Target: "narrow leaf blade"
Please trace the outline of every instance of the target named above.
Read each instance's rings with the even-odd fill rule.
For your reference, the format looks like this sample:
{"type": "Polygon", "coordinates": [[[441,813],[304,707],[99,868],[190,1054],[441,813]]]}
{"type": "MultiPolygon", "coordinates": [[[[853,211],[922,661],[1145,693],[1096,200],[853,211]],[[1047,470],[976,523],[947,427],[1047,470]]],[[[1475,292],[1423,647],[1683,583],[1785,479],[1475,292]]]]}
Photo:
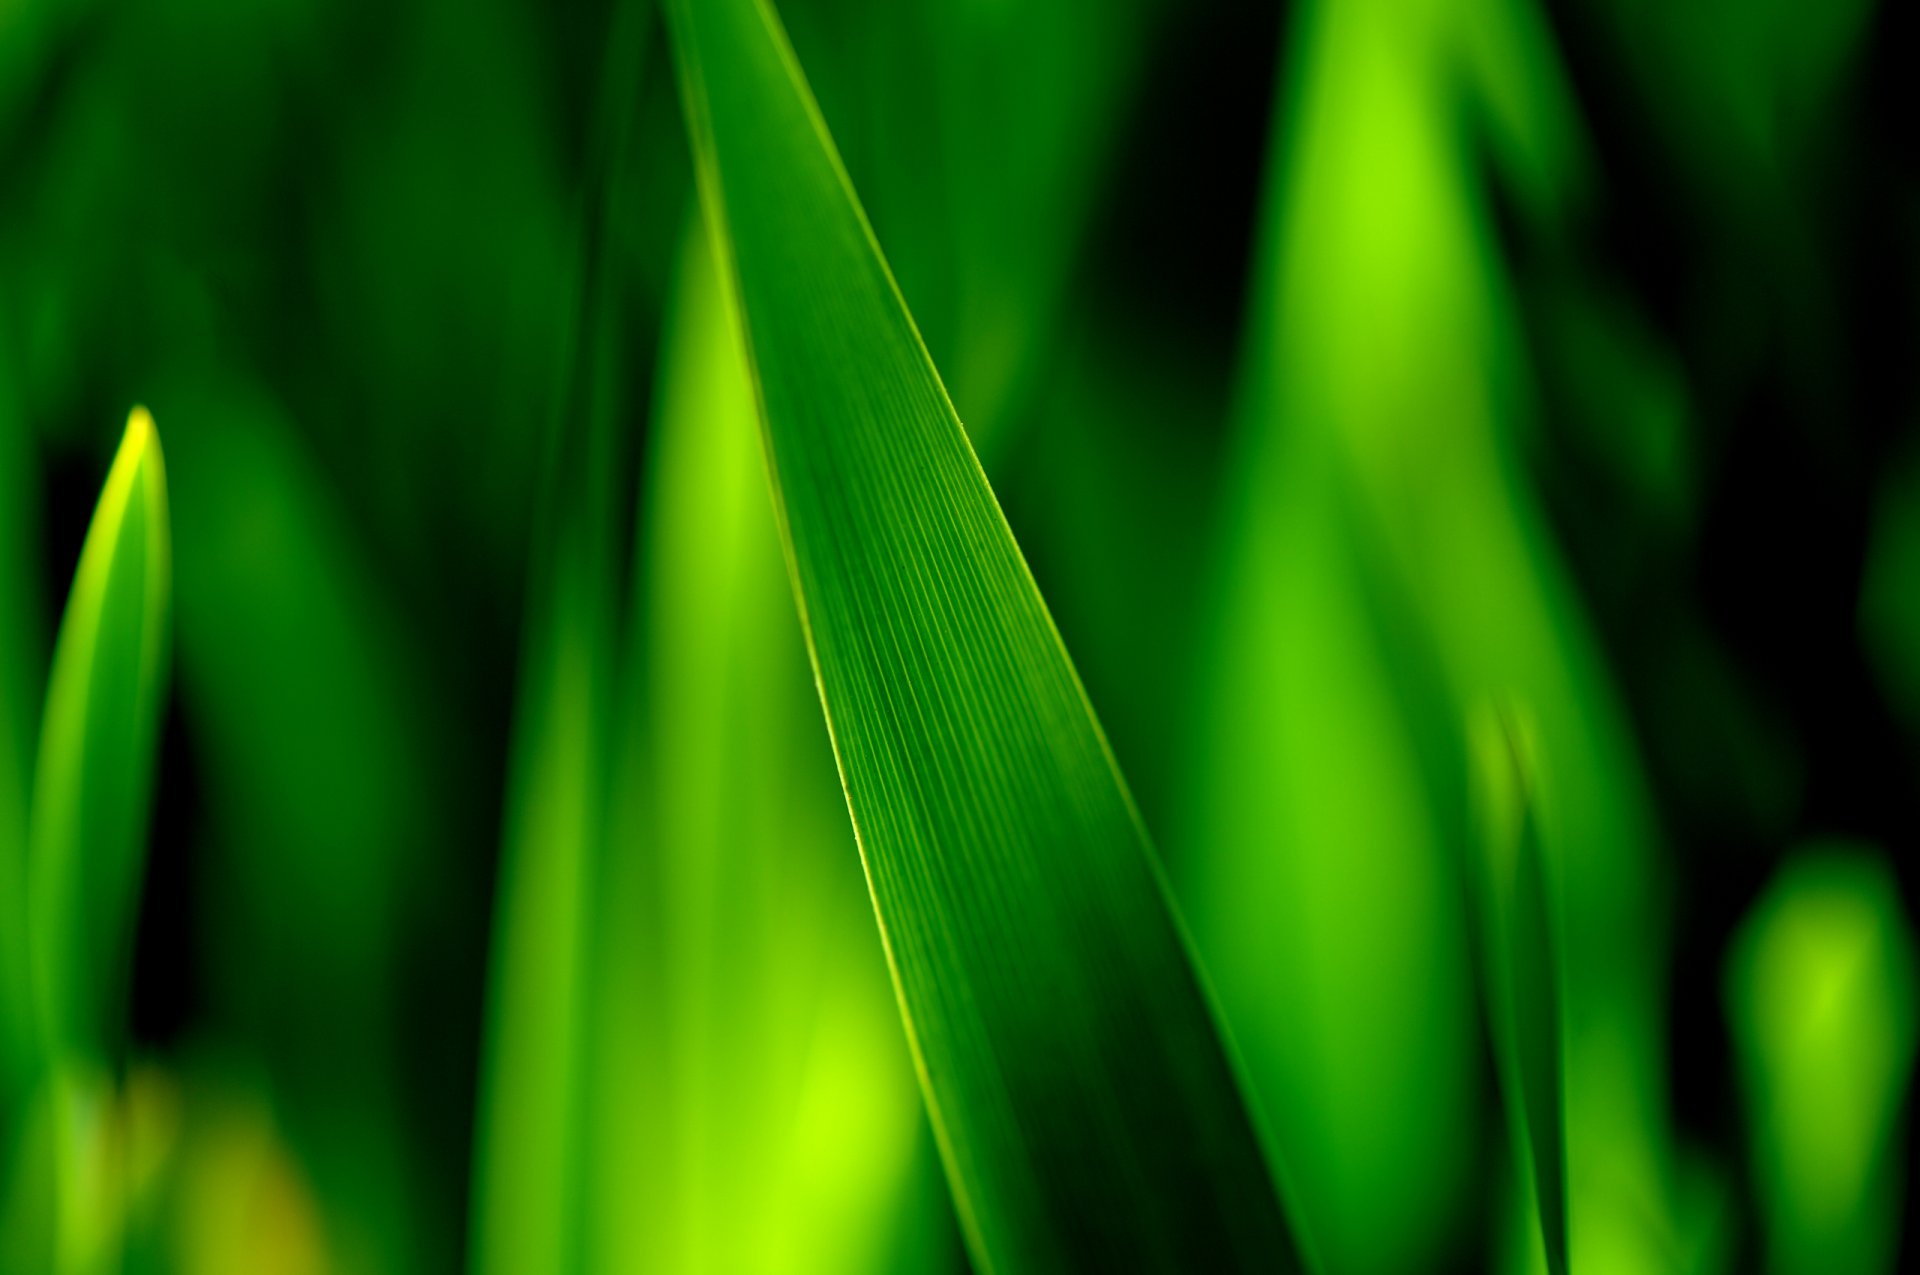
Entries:
{"type": "Polygon", "coordinates": [[[164,463],[152,419],[143,407],[131,416],[87,534],[55,648],[41,732],[29,837],[29,927],[37,997],[48,1046],[55,1055],[99,1055],[117,1044],[125,975],[144,864],[145,832],[169,649],[171,556],[164,463]]]}
{"type": "Polygon", "coordinates": [[[1538,1223],[1549,1275],[1568,1275],[1569,1259],[1559,956],[1543,859],[1536,770],[1524,721],[1510,714],[1484,718],[1475,725],[1483,783],[1492,796],[1484,815],[1480,849],[1483,948],[1497,1058],[1511,1124],[1523,1131],[1538,1223]]]}
{"type": "Polygon", "coordinates": [[[647,6],[639,0],[619,0],[610,17],[584,217],[573,364],[553,434],[530,580],[490,969],[487,1033],[477,1120],[470,1268],[477,1274],[579,1269],[584,1248],[587,1137],[583,1128],[592,1029],[592,904],[604,857],[610,704],[615,685],[612,514],[612,421],[600,394],[604,349],[613,325],[618,277],[605,249],[620,159],[644,54],[647,6]]]}
{"type": "Polygon", "coordinates": [[[1055,628],[876,246],[781,31],[760,0],[705,0],[669,8],[706,209],[732,282],[758,390],[768,464],[817,681],[930,1113],[976,1261],[984,1269],[1289,1269],[1297,1259],[1238,1083],[1137,815],[1055,628]]]}

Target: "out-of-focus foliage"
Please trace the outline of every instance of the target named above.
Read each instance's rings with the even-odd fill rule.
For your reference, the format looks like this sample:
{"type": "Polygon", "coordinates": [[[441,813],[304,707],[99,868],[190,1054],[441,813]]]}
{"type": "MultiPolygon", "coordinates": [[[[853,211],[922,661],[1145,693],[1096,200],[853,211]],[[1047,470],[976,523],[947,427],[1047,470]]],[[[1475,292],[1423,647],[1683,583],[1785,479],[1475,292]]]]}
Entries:
{"type": "Polygon", "coordinates": [[[1859,611],[1860,636],[1888,701],[1905,722],[1920,729],[1920,482],[1913,459],[1908,459],[1886,475],[1873,508],[1871,548],[1863,572],[1859,611]]]}
{"type": "Polygon", "coordinates": [[[283,410],[245,387],[216,395],[184,386],[169,409],[190,420],[172,441],[178,482],[180,678],[195,706],[197,760],[207,784],[207,856],[215,865],[204,905],[229,921],[210,937],[209,995],[236,1021],[294,1102],[288,1119],[346,1216],[335,1222],[347,1252],[404,1233],[416,1208],[396,1087],[400,992],[390,977],[404,947],[403,899],[427,834],[417,802],[433,768],[417,715],[416,651],[370,579],[366,560],[283,410]]]}
{"type": "Polygon", "coordinates": [[[1476,773],[1477,861],[1470,889],[1486,1009],[1517,1162],[1522,1165],[1547,1271],[1560,1275],[1568,1271],[1566,1164],[1564,1140],[1563,1023],[1558,923],[1547,888],[1539,830],[1543,797],[1539,789],[1539,764],[1530,718],[1511,706],[1505,712],[1484,707],[1468,725],[1476,773]]]}
{"type": "Polygon", "coordinates": [[[1168,1211],[1203,1200],[1189,1237],[1286,1219],[1323,1275],[1550,1267],[1558,1137],[1571,1271],[1904,1270],[1920,725],[1920,9],[1892,0],[1231,0],[687,0],[679,60],[650,0],[0,0],[0,1272],[102,1261],[145,1272],[949,1270],[1048,1233],[1062,1265],[1144,1265],[1168,1211]],[[176,639],[154,720],[89,700],[91,737],[154,740],[153,797],[82,810],[119,819],[97,934],[32,920],[68,873],[39,765],[64,614],[131,403],[165,429],[176,639]],[[1061,749],[1134,863],[1157,845],[1199,978],[1166,908],[1100,905],[1066,831],[961,818],[979,774],[1037,794],[1061,749]],[[1237,1196],[1163,1169],[1192,1112],[1242,1109],[1237,1196]],[[946,1138],[950,1177],[1014,1182],[999,1208],[951,1204],[934,1145],[961,1108],[1018,1113],[946,1138]],[[1202,1061],[1170,1102],[1102,1091],[1158,1057],[1202,1061]],[[909,914],[979,956],[992,984],[911,957],[909,914]],[[927,1048],[930,1002],[955,1022],[1003,1011],[989,1050],[927,1048]],[[1151,1032],[1076,1033],[1179,984],[1185,1008],[1151,1032]],[[691,135],[730,225],[700,223],[691,135]],[[782,517],[818,662],[780,567],[782,517]],[[1144,975],[1101,954],[1159,952],[1144,975]]]}
{"type": "Polygon", "coordinates": [[[614,11],[598,101],[583,210],[574,351],[548,443],[528,589],[495,916],[470,1222],[470,1267],[477,1272],[575,1269],[582,1253],[587,1061],[594,932],[591,906],[606,855],[617,600],[611,500],[615,472],[602,366],[616,334],[611,301],[623,264],[606,252],[643,51],[637,5],[627,4],[614,11]]]}
{"type": "Polygon", "coordinates": [[[1750,1149],[1765,1216],[1767,1268],[1779,1273],[1882,1271],[1891,1268],[1899,1241],[1899,1196],[1907,1159],[1900,1117],[1908,1098],[1916,1041],[1916,958],[1912,930],[1882,861],[1855,848],[1815,848],[1784,866],[1736,940],[1727,973],[1727,999],[1750,1121],[1750,1149]]]}
{"type": "MultiPolygon", "coordinates": [[[[32,766],[33,708],[39,683],[35,645],[37,586],[35,575],[34,494],[31,441],[20,412],[4,331],[0,330],[0,623],[0,1101],[14,1111],[28,1089],[31,1065],[29,961],[26,922],[26,843],[32,766]]],[[[13,1130],[0,1127],[0,1157],[5,1157],[13,1130]]]]}
{"type": "Polygon", "coordinates": [[[937,1186],[916,1087],[855,857],[848,856],[843,802],[812,696],[760,461],[750,379],[703,224],[690,225],[667,314],[623,662],[605,862],[591,911],[595,933],[584,1232],[590,1270],[870,1271],[941,1262],[928,1196],[937,1186]]]}
{"type": "Polygon", "coordinates": [[[1226,1012],[1241,1030],[1312,1232],[1334,1269],[1404,1270],[1448,1238],[1476,1157],[1471,1016],[1457,870],[1465,842],[1463,721],[1481,701],[1517,698],[1533,706],[1556,785],[1559,825],[1541,829],[1552,881],[1581,907],[1568,924],[1569,1106],[1573,1188],[1617,1203],[1637,1227],[1664,1214],[1659,1162],[1642,1129],[1657,1081],[1654,945],[1621,950],[1624,933],[1647,924],[1644,813],[1609,703],[1526,491],[1511,479],[1517,351],[1484,198],[1466,156],[1478,124],[1537,215],[1552,215],[1579,156],[1539,18],[1516,4],[1409,3],[1302,6],[1276,127],[1233,475],[1209,688],[1208,748],[1198,759],[1193,888],[1200,945],[1220,972],[1226,1012]]]}

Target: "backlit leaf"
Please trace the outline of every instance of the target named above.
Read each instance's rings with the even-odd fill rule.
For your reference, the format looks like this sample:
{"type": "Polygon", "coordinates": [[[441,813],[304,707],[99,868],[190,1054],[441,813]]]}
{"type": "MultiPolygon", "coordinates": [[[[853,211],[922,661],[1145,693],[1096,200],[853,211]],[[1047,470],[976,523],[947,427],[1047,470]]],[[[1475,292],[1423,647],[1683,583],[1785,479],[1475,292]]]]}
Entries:
{"type": "Polygon", "coordinates": [[[930,1112],[976,1261],[982,1269],[1287,1269],[1297,1260],[1260,1145],[1146,835],[1058,635],[881,256],[778,24],[761,0],[704,0],[668,10],[703,190],[754,371],[769,470],[815,673],[930,1112]]]}

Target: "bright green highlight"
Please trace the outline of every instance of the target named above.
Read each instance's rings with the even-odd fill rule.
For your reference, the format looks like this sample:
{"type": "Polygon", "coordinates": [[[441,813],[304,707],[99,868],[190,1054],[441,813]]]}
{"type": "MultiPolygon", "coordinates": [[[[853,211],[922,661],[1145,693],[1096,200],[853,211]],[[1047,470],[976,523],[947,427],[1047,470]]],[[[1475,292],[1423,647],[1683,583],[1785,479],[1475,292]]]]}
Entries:
{"type": "Polygon", "coordinates": [[[1892,1270],[1899,1241],[1899,1185],[1906,1159],[1901,1115],[1908,1097],[1916,1045],[1915,943],[1894,882],[1877,855],[1852,847],[1816,848],[1789,862],[1779,873],[1736,939],[1727,972],[1726,996],[1749,1114],[1752,1162],[1763,1208],[1769,1269],[1779,1275],[1871,1275],[1892,1270]]]}
{"type": "Polygon", "coordinates": [[[1139,821],[1068,658],[874,242],[782,34],[759,0],[713,0],[669,9],[704,197],[747,340],[789,562],[831,734],[929,1108],[976,1263],[985,1270],[1051,1270],[1075,1265],[1273,1270],[1296,1261],[1260,1148],[1139,821]]]}

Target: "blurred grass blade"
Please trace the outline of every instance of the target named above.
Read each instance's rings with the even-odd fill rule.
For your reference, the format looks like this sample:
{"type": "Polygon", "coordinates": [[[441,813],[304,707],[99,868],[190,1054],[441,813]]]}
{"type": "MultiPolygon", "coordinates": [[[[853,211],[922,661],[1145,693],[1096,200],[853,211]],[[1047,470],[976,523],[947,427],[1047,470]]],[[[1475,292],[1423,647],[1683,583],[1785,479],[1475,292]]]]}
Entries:
{"type": "Polygon", "coordinates": [[[87,533],[54,652],[40,739],[29,835],[28,936],[46,1094],[52,1102],[55,1269],[66,1273],[109,1269],[116,1259],[121,1231],[119,1160],[109,1122],[113,1098],[104,1070],[122,1046],[126,983],[145,856],[146,828],[169,646],[171,563],[164,465],[151,416],[134,408],[87,533]]]}
{"type": "Polygon", "coordinates": [[[437,712],[424,641],[401,625],[390,589],[342,498],[286,406],[239,368],[209,369],[178,358],[153,393],[163,419],[173,422],[167,439],[176,564],[174,625],[179,701],[191,724],[200,822],[195,849],[202,924],[195,927],[209,1018],[252,1047],[331,1233],[356,1235],[355,1268],[373,1275],[421,1268],[420,1236],[445,1223],[417,1156],[420,1109],[401,1089],[403,1050],[422,1034],[402,956],[416,950],[428,896],[418,883],[441,878],[435,838],[449,818],[448,728],[437,712]]]}
{"type": "Polygon", "coordinates": [[[1828,846],[1802,854],[1783,868],[1736,936],[1727,969],[1726,1000],[1749,1123],[1751,1153],[1766,1242],[1767,1268],[1778,1275],[1875,1275],[1900,1268],[1902,1168],[1909,1163],[1904,1125],[1919,1030],[1914,939],[1895,878],[1877,853],[1858,846],[1828,846]]]}
{"type": "Polygon", "coordinates": [[[30,832],[30,937],[39,1010],[54,1054],[106,1055],[119,1041],[125,973],[144,863],[145,832],[169,647],[170,548],[164,464],[152,420],[144,408],[134,408],[88,531],[55,648],[40,741],[30,832]]]}
{"type": "Polygon", "coordinates": [[[1286,469],[1303,460],[1322,467],[1310,476],[1333,487],[1380,570],[1381,600],[1402,648],[1432,668],[1437,694],[1420,750],[1432,792],[1459,787],[1463,766],[1450,758],[1472,706],[1507,695],[1524,702],[1555,771],[1547,836],[1561,956],[1567,1168],[1575,1265],[1663,1269],[1701,1225],[1679,1198],[1665,1082],[1664,923],[1657,903],[1670,859],[1659,851],[1653,800],[1607,660],[1532,477],[1529,430],[1539,421],[1525,329],[1485,162],[1494,159],[1522,193],[1512,206],[1545,234],[1563,233],[1587,160],[1538,0],[1485,0],[1471,5],[1402,0],[1356,5],[1326,1],[1297,7],[1274,147],[1252,329],[1251,419],[1265,428],[1249,438],[1244,463],[1286,469]]]}
{"type": "Polygon", "coordinates": [[[1118,1269],[1287,1269],[1298,1260],[1235,1075],[1137,815],[1058,635],[875,244],[783,34],[761,0],[681,0],[668,10],[705,202],[755,373],[769,468],[818,685],[933,1122],[975,1258],[982,1270],[1118,1269]]]}
{"type": "Polygon", "coordinates": [[[5,326],[0,323],[0,1179],[4,1179],[6,1159],[16,1122],[12,1115],[24,1098],[31,1071],[32,1010],[27,942],[26,847],[32,755],[33,706],[38,697],[34,561],[37,496],[28,431],[17,400],[5,326]]]}
{"type": "Polygon", "coordinates": [[[27,844],[34,708],[39,696],[40,665],[35,580],[37,505],[29,432],[21,410],[4,315],[0,317],[0,1272],[31,1272],[42,1266],[49,1204],[40,1188],[48,1186],[48,1165],[33,1151],[41,1145],[31,1126],[37,1032],[29,970],[27,878],[27,844]]]}
{"type": "Polygon", "coordinates": [[[1532,755],[1533,739],[1523,720],[1487,711],[1473,726],[1484,799],[1479,861],[1483,959],[1497,1063],[1508,1102],[1509,1122],[1524,1139],[1524,1161],[1530,1164],[1534,1202],[1549,1275],[1566,1275],[1569,1267],[1559,964],[1541,849],[1537,768],[1532,755]]]}
{"type": "Polygon", "coordinates": [[[609,684],[610,636],[605,627],[606,594],[592,577],[578,543],[563,535],[547,565],[546,580],[531,593],[495,918],[486,1047],[476,1139],[472,1270],[482,1273],[569,1269],[577,1168],[579,1066],[588,890],[599,838],[604,759],[603,704],[609,684]]]}
{"type": "Polygon", "coordinates": [[[573,364],[553,435],[528,594],[504,841],[498,879],[474,1177],[470,1268],[479,1275],[572,1270],[583,1260],[583,1159],[592,907],[605,831],[610,705],[614,689],[615,583],[612,548],[610,416],[597,393],[615,294],[606,243],[619,162],[637,89],[648,4],[623,0],[612,11],[585,203],[573,364]]]}

